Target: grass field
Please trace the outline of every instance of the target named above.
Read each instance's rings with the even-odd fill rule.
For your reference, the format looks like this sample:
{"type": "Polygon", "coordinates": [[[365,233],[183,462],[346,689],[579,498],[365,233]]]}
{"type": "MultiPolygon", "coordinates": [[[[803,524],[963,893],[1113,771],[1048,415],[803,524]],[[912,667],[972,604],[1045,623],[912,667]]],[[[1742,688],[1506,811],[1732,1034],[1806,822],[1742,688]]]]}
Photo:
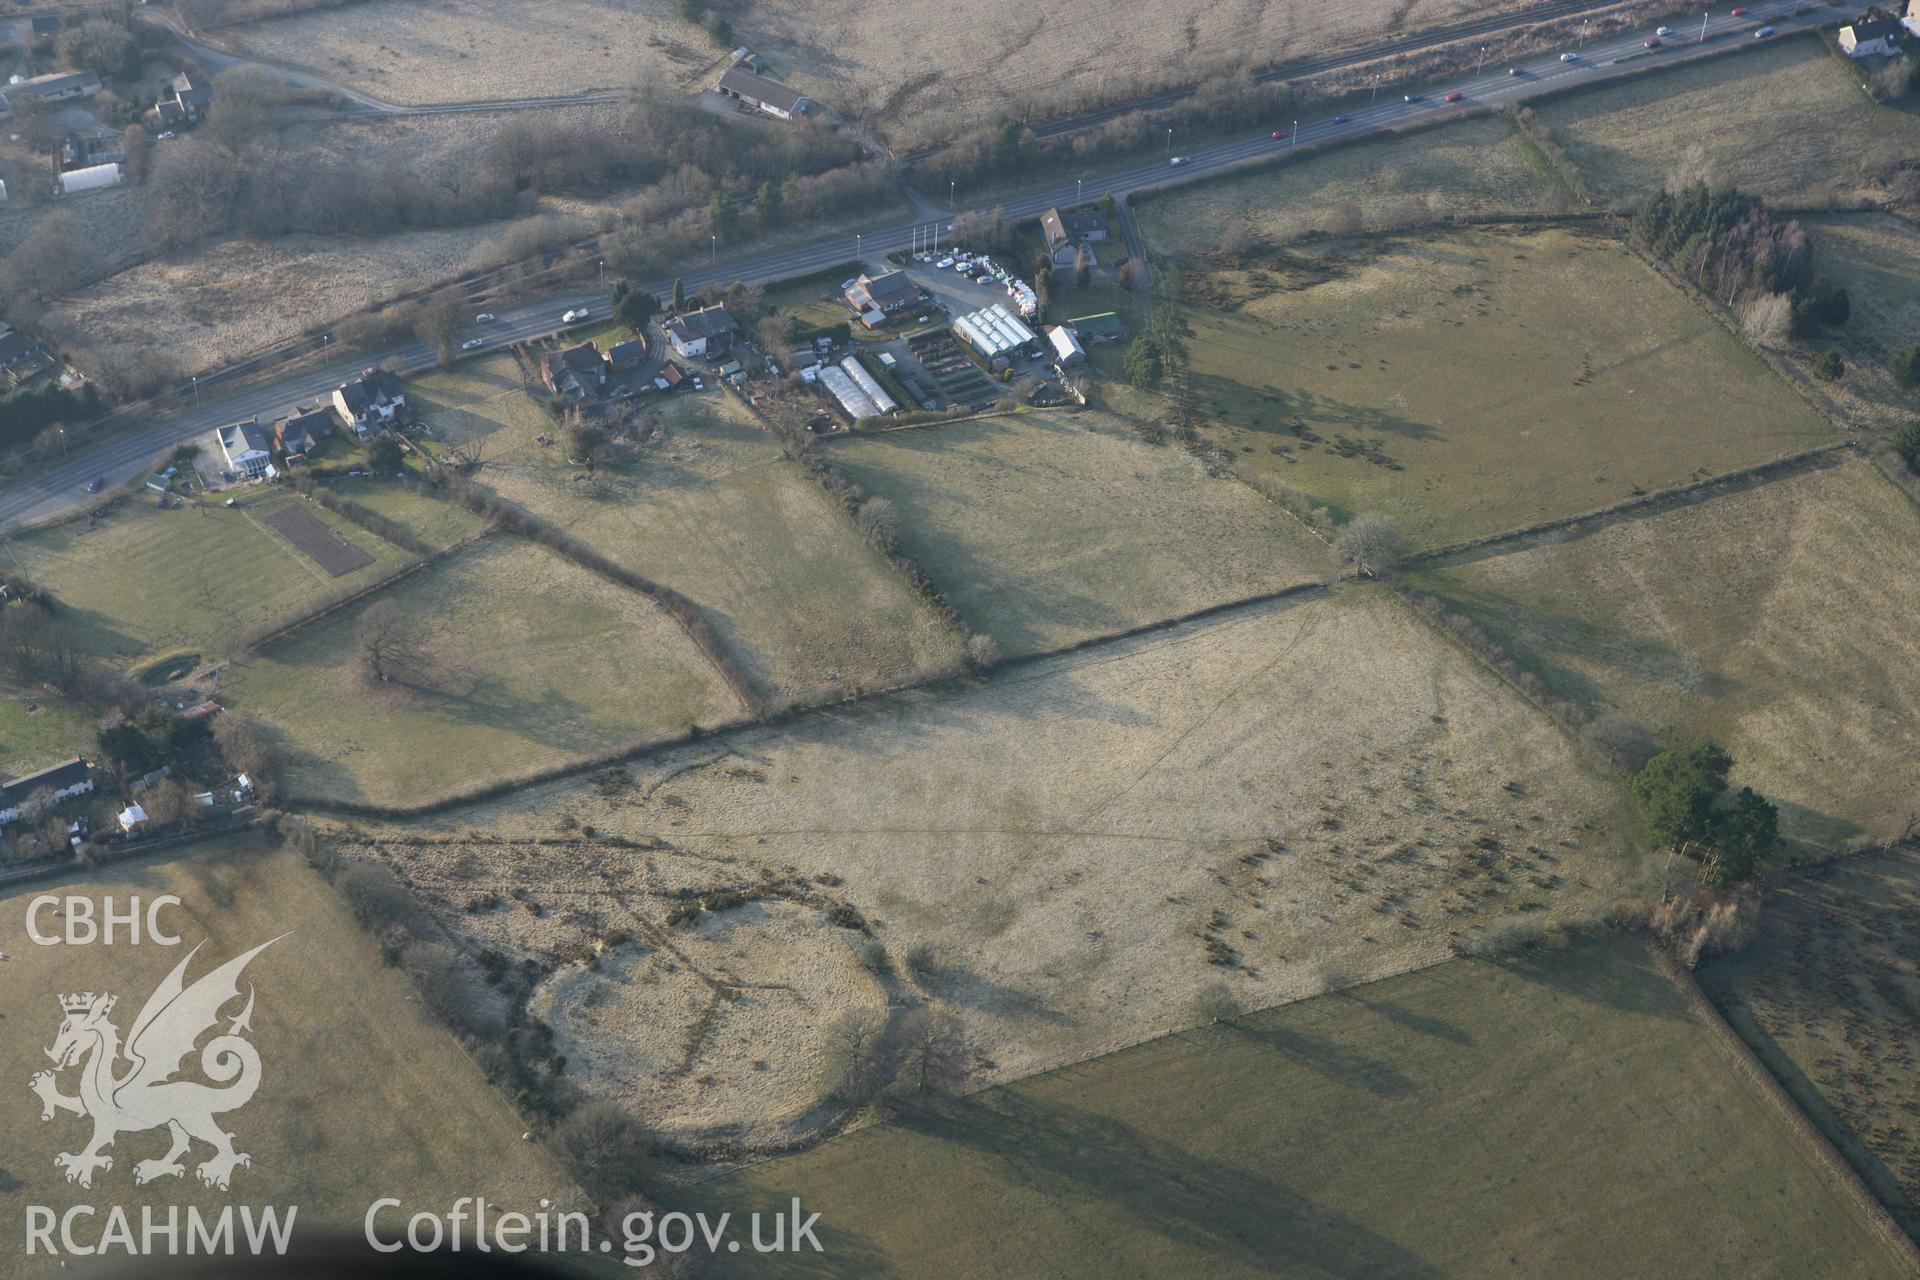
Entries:
{"type": "Polygon", "coordinates": [[[1700,979],[1711,997],[1805,1110],[1845,1154],[1909,1234],[1920,1235],[1920,1134],[1912,1126],[1920,1106],[1920,1076],[1913,1067],[1920,1050],[1920,960],[1913,947],[1912,921],[1920,903],[1920,852],[1911,847],[1843,861],[1776,881],[1767,893],[1760,937],[1749,948],[1705,966],[1700,979]]]}
{"type": "Polygon", "coordinates": [[[579,1070],[669,1132],[696,1128],[752,1142],[791,1138],[782,1123],[817,1085],[818,1027],[871,993],[827,962],[865,939],[830,920],[829,900],[853,907],[900,966],[909,947],[925,942],[941,960],[922,989],[963,1018],[986,1059],[978,1078],[998,1081],[1188,1024],[1195,996],[1222,983],[1246,1006],[1264,1006],[1445,958],[1454,934],[1466,944],[1511,930],[1592,916],[1645,884],[1644,855],[1624,836],[1619,782],[1592,770],[1558,730],[1383,591],[1358,587],[1327,597],[1291,598],[1037,662],[992,678],[831,709],[651,757],[623,773],[547,785],[410,824],[398,834],[451,842],[386,848],[448,928],[510,956],[563,965],[614,928],[635,934],[633,951],[605,958],[600,1025],[572,1018],[579,1070]],[[697,930],[665,924],[683,896],[737,886],[749,901],[702,917],[697,930]],[[743,987],[737,1000],[689,999],[698,977],[743,987]],[[672,1080],[632,1080],[643,1063],[673,1064],[672,1080]],[[481,890],[511,906],[474,915],[466,906],[481,890]],[[586,829],[646,844],[642,850],[581,839],[586,829]],[[560,835],[560,844],[497,844],[560,835]]]}
{"type": "Polygon", "coordinates": [[[1739,1072],[1664,976],[1631,944],[1604,941],[1497,962],[1464,960],[1179,1035],[842,1137],[804,1155],[765,1163],[682,1193],[690,1207],[767,1208],[794,1195],[821,1216],[824,1257],[728,1259],[728,1274],[974,1276],[987,1274],[1373,1277],[1655,1275],[1682,1277],[1904,1274],[1902,1265],[1756,1086],[1739,1072]]]}
{"type": "Polygon", "coordinates": [[[388,477],[341,479],[326,482],[334,492],[403,527],[428,546],[440,550],[477,533],[485,526],[483,520],[463,507],[442,497],[417,477],[417,473],[410,468],[406,480],[388,477]]]}
{"type": "Polygon", "coordinates": [[[1154,251],[1181,254],[1206,251],[1237,228],[1272,243],[1285,243],[1311,231],[1328,229],[1340,205],[1356,206],[1366,227],[1397,226],[1436,217],[1539,212],[1551,209],[1551,182],[1513,125],[1501,116],[1490,116],[1337,148],[1224,181],[1204,183],[1138,203],[1138,220],[1154,251]]]}
{"type": "Polygon", "coordinates": [[[1845,361],[1847,374],[1837,383],[1815,383],[1823,392],[1836,397],[1852,420],[1885,431],[1896,431],[1914,418],[1914,392],[1899,386],[1890,373],[1891,361],[1908,346],[1920,340],[1920,228],[1901,218],[1877,213],[1809,219],[1818,269],[1848,290],[1852,311],[1847,326],[1827,332],[1819,343],[1796,348],[1796,353],[1811,361],[1814,350],[1830,345],[1838,347],[1845,361]]]}
{"type": "MultiPolygon", "coordinates": [[[[9,955],[0,1006],[8,1031],[0,1040],[0,1066],[14,1094],[0,1124],[0,1216],[18,1242],[26,1206],[100,1205],[91,1230],[100,1231],[108,1204],[123,1206],[138,1228],[140,1207],[196,1206],[205,1214],[233,1204],[299,1206],[295,1240],[310,1244],[327,1231],[358,1236],[362,1217],[377,1195],[401,1196],[410,1204],[444,1206],[473,1193],[530,1212],[542,1197],[563,1201],[578,1194],[535,1145],[520,1140],[524,1126],[450,1037],[423,1014],[418,997],[304,862],[244,835],[56,884],[37,884],[0,897],[0,945],[9,955]],[[281,934],[247,969],[241,984],[257,991],[250,1038],[262,1061],[262,1084],[250,1103],[220,1118],[253,1163],[234,1172],[231,1192],[203,1189],[192,1169],[209,1151],[196,1143],[185,1177],[134,1186],[133,1165],[165,1153],[166,1135],[155,1131],[123,1133],[115,1144],[113,1169],[96,1174],[91,1190],[66,1183],[52,1156],[81,1149],[91,1129],[85,1120],[62,1113],[47,1123],[25,1084],[44,1068],[62,1016],[56,998],[70,992],[111,992],[120,1000],[111,1018],[125,1035],[145,1000],[192,946],[205,945],[189,970],[189,980],[281,934]],[[177,894],[183,902],[160,917],[185,945],[37,946],[24,935],[28,901],[42,893],[112,896],[120,909],[131,895],[177,894]]],[[[53,1258],[27,1259],[16,1245],[0,1265],[5,1276],[64,1275],[53,1258]]],[[[198,1079],[196,1054],[182,1075],[198,1079]]],[[[59,919],[42,914],[41,925],[59,930],[59,919]]],[[[72,1072],[60,1084],[73,1093],[72,1072]]]]}
{"type": "Polygon", "coordinates": [[[229,669],[222,684],[236,705],[259,717],[282,737],[290,792],[299,798],[395,805],[420,804],[454,792],[684,732],[689,726],[732,718],[741,710],[709,663],[671,619],[645,598],[578,569],[537,544],[498,538],[468,548],[358,604],[267,645],[229,669]],[[355,627],[374,601],[389,601],[424,624],[431,677],[424,689],[367,688],[360,673],[355,627]]]}
{"type": "Polygon", "coordinates": [[[1689,64],[1657,75],[1642,75],[1546,101],[1535,109],[1600,200],[1611,203],[1636,202],[1667,186],[1701,178],[1781,201],[1798,203],[1846,200],[1873,187],[1867,175],[1870,165],[1920,152],[1920,108],[1911,97],[1892,105],[1875,105],[1814,36],[1781,40],[1769,47],[1689,64]]]}
{"type": "MultiPolygon", "coordinates": [[[[875,24],[870,9],[856,0],[770,0],[733,15],[733,40],[765,55],[773,77],[813,96],[824,107],[868,116],[896,147],[1030,109],[1043,118],[1096,98],[1104,100],[1270,61],[1290,60],[1513,6],[1508,0],[1374,0],[1335,6],[1304,0],[1229,10],[1192,2],[1126,12],[1125,22],[1109,23],[1110,10],[1087,0],[1071,0],[1041,21],[1029,10],[1004,0],[959,9],[918,0],[889,10],[889,22],[875,24]],[[1101,30],[1104,40],[1088,42],[1087,30],[1101,30]],[[916,33],[911,41],[897,39],[897,29],[916,33]]],[[[725,52],[665,0],[556,0],[537,15],[476,0],[379,0],[358,16],[329,9],[220,31],[215,36],[251,54],[304,65],[395,102],[425,102],[535,96],[648,84],[683,90],[708,87],[725,52]]]]}
{"type": "Polygon", "coordinates": [[[1109,414],[1025,415],[850,439],[831,449],[830,459],[865,492],[894,502],[908,550],[973,627],[993,635],[1007,655],[1037,652],[1329,575],[1339,567],[1322,543],[1290,516],[1239,484],[1213,478],[1183,451],[1144,444],[1109,414]]]}
{"type": "Polygon", "coordinates": [[[409,559],[406,554],[314,505],[302,503],[313,515],[374,559],[374,564],[336,579],[264,523],[262,516],[299,498],[274,490],[241,491],[234,509],[208,500],[161,510],[136,497],[112,507],[96,521],[78,520],[0,544],[0,559],[51,591],[84,647],[97,656],[120,663],[179,652],[224,653],[239,633],[339,591],[353,590],[395,571],[409,559]]]}
{"type": "Polygon", "coordinates": [[[848,690],[900,684],[956,665],[959,641],[801,471],[729,396],[676,396],[652,410],[663,435],[628,465],[606,471],[607,487],[597,495],[582,487],[583,468],[567,462],[562,445],[536,442],[558,431],[520,388],[510,362],[497,360],[422,380],[414,403],[438,437],[484,459],[478,481],[585,541],[610,558],[684,594],[702,610],[721,639],[775,704],[835,697],[848,690]]]}
{"type": "Polygon", "coordinates": [[[38,691],[21,694],[0,694],[0,780],[16,777],[75,756],[94,752],[98,715],[84,707],[38,691]]]}
{"type": "Polygon", "coordinates": [[[1624,520],[1574,538],[1484,556],[1419,575],[1423,586],[1454,601],[1540,674],[1557,693],[1596,709],[1617,710],[1679,741],[1712,735],[1740,761],[1735,776],[1782,803],[1784,830],[1815,844],[1900,825],[1915,805],[1911,762],[1920,755],[1920,671],[1911,621],[1920,607],[1920,517],[1910,500],[1863,462],[1848,462],[1646,518],[1624,520]]]}
{"type": "Polygon", "coordinates": [[[1265,258],[1257,270],[1207,270],[1187,258],[1179,284],[1191,338],[1192,381],[1205,416],[1202,439],[1231,455],[1235,471],[1257,485],[1288,485],[1345,517],[1365,511],[1394,516],[1416,544],[1433,545],[1611,505],[1633,496],[1827,442],[1832,432],[1739,341],[1613,242],[1593,233],[1557,228],[1525,232],[1461,231],[1324,243],[1265,258]]]}

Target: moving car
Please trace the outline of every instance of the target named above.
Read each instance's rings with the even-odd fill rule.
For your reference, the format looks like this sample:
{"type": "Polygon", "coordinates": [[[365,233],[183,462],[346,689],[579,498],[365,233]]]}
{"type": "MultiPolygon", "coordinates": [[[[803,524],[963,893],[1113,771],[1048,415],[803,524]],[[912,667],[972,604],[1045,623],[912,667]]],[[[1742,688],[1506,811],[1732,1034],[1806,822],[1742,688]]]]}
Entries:
{"type": "Polygon", "coordinates": [[[1775,29],[1771,26],[1764,26],[1755,31],[1754,36],[1761,39],[1772,37],[1775,33],[1775,29]]]}
{"type": "Polygon", "coordinates": [[[475,323],[489,323],[495,321],[496,317],[494,313],[490,312],[482,312],[475,316],[475,323]]]}
{"type": "Polygon", "coordinates": [[[1740,5],[1733,7],[1730,11],[1730,16],[1737,17],[1745,16],[1748,12],[1747,6],[1740,5]]]}
{"type": "Polygon", "coordinates": [[[462,343],[462,350],[473,350],[479,348],[484,344],[484,340],[478,337],[474,337],[462,343]]]}
{"type": "Polygon", "coordinates": [[[1511,76],[1515,76],[1516,77],[1522,75],[1522,69],[1518,67],[1510,67],[1508,73],[1511,76]]]}
{"type": "Polygon", "coordinates": [[[1403,96],[1406,103],[1415,103],[1421,101],[1420,95],[1409,93],[1403,96]]]}
{"type": "Polygon", "coordinates": [[[1457,103],[1463,100],[1464,94],[1460,91],[1451,91],[1445,95],[1443,101],[1447,103],[1457,103]]]}
{"type": "Polygon", "coordinates": [[[1180,166],[1188,163],[1188,157],[1182,155],[1171,157],[1169,164],[1175,166],[1180,166]]]}
{"type": "Polygon", "coordinates": [[[563,316],[563,323],[573,323],[587,319],[589,314],[586,308],[569,309],[563,316]]]}
{"type": "Polygon", "coordinates": [[[1662,41],[1657,37],[1650,37],[1643,42],[1644,47],[1650,50],[1656,50],[1662,47],[1662,41]]]}
{"type": "Polygon", "coordinates": [[[1672,35],[1672,29],[1667,26],[1660,26],[1657,30],[1655,34],[1660,37],[1667,37],[1672,35]]]}
{"type": "Polygon", "coordinates": [[[95,478],[87,483],[84,490],[89,494],[97,494],[104,488],[104,475],[95,478]]]}
{"type": "Polygon", "coordinates": [[[1578,60],[1578,55],[1573,52],[1567,52],[1560,55],[1559,60],[1564,63],[1570,63],[1578,60]]]}
{"type": "Polygon", "coordinates": [[[1347,123],[1349,118],[1345,115],[1336,115],[1331,122],[1337,125],[1347,123]]]}
{"type": "Polygon", "coordinates": [[[1270,137],[1275,140],[1286,139],[1289,135],[1289,130],[1285,129],[1275,129],[1270,132],[1270,137]]]}

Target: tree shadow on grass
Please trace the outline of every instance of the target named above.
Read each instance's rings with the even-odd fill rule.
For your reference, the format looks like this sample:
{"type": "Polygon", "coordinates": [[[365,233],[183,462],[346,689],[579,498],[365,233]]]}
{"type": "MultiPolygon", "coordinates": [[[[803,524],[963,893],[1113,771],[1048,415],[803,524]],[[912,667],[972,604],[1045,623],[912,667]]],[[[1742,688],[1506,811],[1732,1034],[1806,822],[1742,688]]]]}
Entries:
{"type": "Polygon", "coordinates": [[[1474,1043],[1472,1035],[1465,1030],[1444,1020],[1420,1013],[1385,1000],[1370,1000],[1357,989],[1351,989],[1341,994],[1395,1025],[1425,1035],[1461,1045],[1474,1043]]]}
{"type": "Polygon", "coordinates": [[[1337,1041],[1309,1034],[1282,1021],[1254,1020],[1227,1023],[1241,1036],[1276,1052],[1293,1062],[1342,1085],[1361,1088],[1378,1097],[1395,1097],[1413,1092],[1418,1087],[1414,1080],[1386,1061],[1367,1055],[1337,1041]]]}
{"type": "Polygon", "coordinates": [[[1488,962],[1501,970],[1588,1003],[1624,1011],[1683,1021],[1692,1021],[1694,1015],[1679,991],[1657,970],[1644,952],[1623,944],[1611,946],[1538,947],[1517,951],[1488,962]]]}
{"type": "Polygon", "coordinates": [[[1206,1158],[1121,1121],[1015,1088],[909,1112],[897,1122],[902,1128],[990,1157],[1001,1180],[1036,1191],[1051,1202],[1068,1202],[1062,1228],[1079,1217],[1072,1205],[1110,1212],[1116,1231],[1100,1239],[1064,1241],[1085,1248],[1086,1273],[1126,1274],[1126,1230],[1151,1233],[1177,1246],[1228,1264],[1286,1274],[1363,1277],[1439,1277],[1442,1273],[1413,1253],[1345,1215],[1321,1205],[1247,1167],[1206,1158]]]}

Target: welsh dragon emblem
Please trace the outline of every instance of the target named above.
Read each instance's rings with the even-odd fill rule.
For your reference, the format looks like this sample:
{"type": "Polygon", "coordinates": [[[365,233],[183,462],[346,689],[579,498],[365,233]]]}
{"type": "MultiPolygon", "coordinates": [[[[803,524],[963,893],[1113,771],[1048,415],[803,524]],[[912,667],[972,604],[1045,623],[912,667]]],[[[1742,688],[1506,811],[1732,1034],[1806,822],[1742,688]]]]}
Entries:
{"type": "Polygon", "coordinates": [[[59,997],[64,1018],[54,1044],[46,1052],[55,1068],[35,1074],[29,1085],[43,1102],[43,1121],[62,1111],[92,1118],[95,1132],[83,1151],[54,1156],[69,1181],[90,1188],[95,1170],[112,1170],[113,1158],[105,1153],[120,1133],[166,1127],[172,1144],[163,1157],[139,1161],[133,1168],[136,1185],[185,1174],[182,1158],[195,1140],[212,1147],[214,1154],[195,1169],[199,1180],[211,1188],[228,1189],[234,1168],[252,1163],[214,1119],[245,1105],[255,1094],[261,1079],[260,1055],[244,1035],[250,1031],[255,997],[249,984],[245,1008],[199,1050],[200,1070],[214,1085],[174,1078],[203,1035],[221,1022],[220,1011],[240,995],[238,980],[246,966],[279,937],[248,951],[188,985],[184,976],[200,946],[192,949],[150,996],[133,1023],[123,1046],[118,1027],[109,1019],[118,997],[90,992],[59,997]],[[79,1067],[77,1097],[60,1092],[58,1074],[79,1067]]]}

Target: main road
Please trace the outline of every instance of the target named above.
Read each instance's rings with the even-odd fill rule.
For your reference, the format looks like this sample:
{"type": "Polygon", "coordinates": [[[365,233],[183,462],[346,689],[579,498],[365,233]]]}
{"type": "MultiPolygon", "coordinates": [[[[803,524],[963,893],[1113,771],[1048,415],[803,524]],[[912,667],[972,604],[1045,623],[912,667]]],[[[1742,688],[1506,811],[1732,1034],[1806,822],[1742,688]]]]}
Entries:
{"type": "MultiPolygon", "coordinates": [[[[1651,30],[1590,41],[1569,60],[1547,56],[1430,89],[1412,102],[1398,96],[1342,115],[1302,121],[1278,121],[1256,135],[1190,151],[1175,164],[1166,156],[1078,182],[1069,182],[1005,200],[1006,214],[1021,219],[1089,193],[1126,194],[1270,160],[1295,149],[1343,142],[1468,109],[1495,106],[1588,81],[1655,68],[1709,42],[1752,38],[1761,26],[1771,24],[1782,33],[1819,25],[1826,14],[1803,0],[1759,0],[1737,17],[1726,11],[1672,34],[1657,51],[1645,48],[1651,30]]],[[[401,372],[430,366],[435,354],[425,345],[415,344],[307,370],[266,386],[232,393],[208,391],[203,403],[108,438],[82,453],[52,464],[0,493],[0,532],[58,516],[89,501],[84,487],[97,476],[113,487],[137,477],[156,457],[183,441],[202,440],[218,425],[254,417],[271,418],[322,398],[365,366],[378,365],[401,372]]],[[[913,246],[947,230],[941,223],[912,223],[689,268],[681,276],[689,290],[739,280],[773,281],[913,246]]],[[[574,307],[591,306],[599,319],[607,315],[605,290],[571,293],[499,311],[494,321],[474,327],[482,353],[563,330],[562,313],[574,307]]],[[[639,286],[664,296],[673,282],[662,278],[639,286]]]]}

